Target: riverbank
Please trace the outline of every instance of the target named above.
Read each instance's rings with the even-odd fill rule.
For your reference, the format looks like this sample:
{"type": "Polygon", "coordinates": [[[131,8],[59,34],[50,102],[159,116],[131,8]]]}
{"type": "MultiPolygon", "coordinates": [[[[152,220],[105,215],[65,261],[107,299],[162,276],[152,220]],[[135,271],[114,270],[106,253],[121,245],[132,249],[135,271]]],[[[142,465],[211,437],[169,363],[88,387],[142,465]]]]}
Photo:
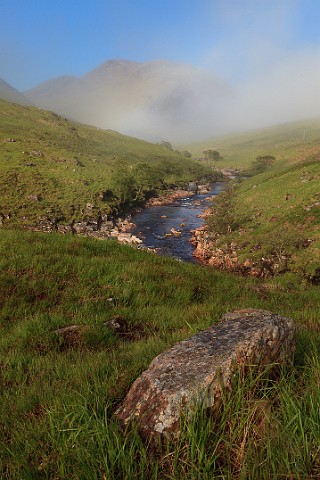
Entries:
{"type": "Polygon", "coordinates": [[[169,190],[156,197],[151,198],[141,207],[135,207],[124,217],[118,217],[110,215],[102,215],[94,212],[94,208],[92,204],[88,203],[84,212],[85,219],[80,222],[62,223],[58,223],[57,219],[41,218],[36,226],[25,226],[26,230],[49,233],[57,232],[63,234],[71,234],[100,239],[101,240],[110,239],[114,239],[121,243],[138,246],[144,241],[132,232],[136,226],[132,219],[133,215],[151,206],[165,206],[170,205],[180,198],[195,196],[198,190],[203,193],[209,191],[210,184],[197,185],[197,190],[193,191],[184,189],[169,190]]]}
{"type": "Polygon", "coordinates": [[[190,241],[194,246],[193,256],[203,265],[207,265],[222,271],[255,277],[266,277],[270,275],[270,267],[269,263],[265,262],[264,265],[259,266],[247,257],[242,263],[239,259],[237,249],[238,247],[235,242],[231,242],[222,246],[215,246],[215,242],[209,234],[205,225],[192,231],[192,237],[190,241]]]}

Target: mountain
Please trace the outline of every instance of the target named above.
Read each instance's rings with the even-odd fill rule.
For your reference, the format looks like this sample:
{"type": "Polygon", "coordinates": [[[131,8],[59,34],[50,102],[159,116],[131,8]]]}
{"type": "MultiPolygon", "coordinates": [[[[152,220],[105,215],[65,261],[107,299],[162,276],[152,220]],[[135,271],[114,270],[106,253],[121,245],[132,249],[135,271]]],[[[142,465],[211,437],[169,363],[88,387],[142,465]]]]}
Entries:
{"type": "Polygon", "coordinates": [[[69,76],[54,78],[24,93],[36,105],[82,122],[106,129],[114,129],[126,134],[150,140],[167,140],[174,141],[211,135],[218,126],[219,115],[214,115],[222,99],[231,92],[227,85],[211,73],[188,65],[164,61],[156,61],[141,63],[119,60],[110,60],[80,78],[69,76]]]}
{"type": "Polygon", "coordinates": [[[0,98],[7,101],[18,104],[25,105],[31,105],[31,102],[21,93],[9,84],[2,79],[0,79],[0,98]]]}

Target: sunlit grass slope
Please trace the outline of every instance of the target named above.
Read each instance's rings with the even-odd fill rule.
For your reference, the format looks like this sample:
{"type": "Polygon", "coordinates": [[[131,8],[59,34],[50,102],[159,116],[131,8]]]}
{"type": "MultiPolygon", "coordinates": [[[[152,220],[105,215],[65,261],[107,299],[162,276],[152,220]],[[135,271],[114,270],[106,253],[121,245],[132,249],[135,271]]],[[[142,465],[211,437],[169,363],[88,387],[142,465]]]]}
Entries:
{"type": "Polygon", "coordinates": [[[314,150],[319,151],[320,139],[320,119],[302,121],[268,127],[241,133],[223,136],[198,144],[185,146],[196,157],[203,158],[203,150],[212,149],[218,150],[225,159],[221,162],[217,163],[217,167],[231,167],[243,170],[247,170],[258,155],[272,155],[276,157],[278,163],[293,163],[313,154],[314,150]]]}
{"type": "MultiPolygon", "coordinates": [[[[302,122],[286,124],[230,136],[222,137],[202,145],[195,146],[188,149],[200,155],[202,150],[209,148],[218,150],[223,157],[222,161],[217,162],[217,167],[231,167],[252,175],[237,186],[233,200],[234,210],[227,214],[233,218],[230,234],[220,234],[215,244],[223,247],[235,245],[240,261],[251,260],[258,266],[270,263],[276,266],[275,271],[284,273],[288,271],[310,280],[317,276],[320,269],[320,120],[311,120],[302,122]],[[270,156],[275,159],[259,174],[251,168],[254,161],[260,156],[270,156]]],[[[214,218],[210,228],[214,232],[214,218]]]]}
{"type": "Polygon", "coordinates": [[[270,288],[261,288],[260,282],[253,279],[240,279],[204,268],[119,245],[111,241],[100,241],[78,237],[19,232],[1,230],[0,235],[0,283],[1,287],[0,348],[0,477],[4,479],[146,479],[276,478],[278,474],[286,478],[315,478],[320,473],[319,456],[319,362],[316,352],[320,344],[319,329],[319,287],[298,283],[291,285],[270,284],[270,288]],[[158,453],[147,450],[135,432],[122,435],[111,414],[127,392],[133,380],[146,368],[153,357],[177,341],[189,336],[217,321],[224,312],[243,307],[260,307],[294,318],[298,328],[298,345],[295,367],[282,374],[280,380],[266,383],[257,379],[236,383],[233,396],[226,399],[222,415],[218,420],[200,413],[195,422],[188,423],[179,442],[168,446],[158,453]],[[108,326],[108,322],[117,316],[124,321],[125,329],[120,336],[108,326]],[[55,329],[78,324],[81,329],[72,334],[58,335],[55,329]]]}
{"type": "Polygon", "coordinates": [[[183,155],[144,141],[122,135],[114,131],[106,131],[72,122],[53,113],[33,108],[13,104],[0,100],[0,212],[6,221],[31,225],[40,217],[56,218],[60,221],[82,220],[87,203],[91,204],[91,211],[105,213],[116,212],[138,201],[142,201],[148,192],[166,188],[200,177],[208,171],[183,155]]]}
{"type": "Polygon", "coordinates": [[[271,225],[284,225],[286,221],[296,226],[300,225],[305,231],[309,229],[315,233],[320,220],[320,191],[319,187],[320,183],[320,144],[319,146],[319,153],[308,157],[293,164],[285,166],[276,164],[267,171],[251,178],[242,183],[239,188],[238,207],[241,211],[254,214],[257,218],[255,223],[257,227],[267,228],[271,225]]]}
{"type": "Polygon", "coordinates": [[[220,236],[218,241],[221,245],[232,242],[236,243],[239,258],[243,261],[250,258],[259,264],[270,261],[278,265],[278,271],[296,273],[309,280],[316,277],[320,269],[320,144],[313,148],[314,153],[298,160],[288,158],[285,164],[276,160],[265,172],[254,176],[240,183],[235,193],[234,202],[234,226],[229,234],[220,236]]]}

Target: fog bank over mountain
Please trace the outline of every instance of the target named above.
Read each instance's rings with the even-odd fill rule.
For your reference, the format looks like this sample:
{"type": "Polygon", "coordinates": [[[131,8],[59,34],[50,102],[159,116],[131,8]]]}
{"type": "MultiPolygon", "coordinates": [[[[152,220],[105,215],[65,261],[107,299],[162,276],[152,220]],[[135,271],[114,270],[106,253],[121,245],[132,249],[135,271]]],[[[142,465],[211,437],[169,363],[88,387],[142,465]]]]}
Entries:
{"type": "Polygon", "coordinates": [[[57,78],[44,83],[26,92],[27,97],[38,106],[55,111],[84,123],[92,124],[105,129],[113,129],[127,134],[154,141],[165,139],[172,141],[180,141],[211,135],[212,131],[219,130],[223,105],[232,94],[226,83],[211,73],[188,65],[162,61],[155,61],[144,63],[131,62],[122,60],[110,60],[80,78],[68,76],[57,78]]]}
{"type": "Polygon", "coordinates": [[[206,52],[202,63],[209,69],[213,68],[234,87],[234,97],[224,104],[224,128],[228,131],[243,130],[314,117],[320,117],[320,40],[319,35],[317,2],[294,0],[271,0],[267,2],[258,2],[254,0],[227,0],[223,2],[212,2],[212,15],[222,27],[222,33],[206,52]]]}
{"type": "Polygon", "coordinates": [[[243,130],[316,117],[320,117],[320,49],[311,49],[308,51],[300,52],[280,58],[268,67],[255,72],[243,82],[236,87],[233,98],[225,103],[225,116],[226,122],[224,126],[227,132],[243,130]]]}
{"type": "Polygon", "coordinates": [[[217,135],[320,116],[320,2],[315,0],[201,0],[194,2],[164,0],[160,2],[105,1],[97,0],[77,2],[77,8],[70,2],[39,2],[26,2],[11,0],[2,7],[0,21],[0,42],[4,47],[0,53],[0,76],[19,89],[26,91],[26,95],[35,105],[53,110],[65,116],[106,129],[111,129],[153,141],[167,140],[175,144],[207,139],[217,135]]]}
{"type": "Polygon", "coordinates": [[[108,61],[82,77],[65,76],[50,80],[26,92],[25,95],[36,105],[56,112],[84,123],[91,124],[104,129],[112,129],[126,134],[153,141],[166,140],[177,143],[195,141],[226,133],[318,116],[320,115],[320,62],[315,61],[319,52],[312,51],[299,56],[289,57],[252,76],[233,88],[211,72],[188,65],[162,61],[141,63],[118,60],[108,61]]]}

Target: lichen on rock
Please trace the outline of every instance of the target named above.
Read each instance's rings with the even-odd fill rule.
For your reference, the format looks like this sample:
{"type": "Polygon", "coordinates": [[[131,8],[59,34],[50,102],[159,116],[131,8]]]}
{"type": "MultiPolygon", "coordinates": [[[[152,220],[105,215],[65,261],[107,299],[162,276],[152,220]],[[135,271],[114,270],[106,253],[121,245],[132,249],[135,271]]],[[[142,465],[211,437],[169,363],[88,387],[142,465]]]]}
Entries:
{"type": "Polygon", "coordinates": [[[249,309],[232,312],[223,316],[220,323],[188,339],[178,343],[154,359],[147,370],[134,382],[126,398],[115,414],[123,426],[131,422],[136,423],[142,436],[149,439],[156,439],[160,433],[168,437],[178,433],[181,412],[187,409],[191,411],[198,402],[204,402],[206,407],[216,409],[220,406],[223,389],[230,389],[234,375],[239,367],[252,366],[264,366],[276,363],[281,365],[292,361],[295,348],[295,330],[293,320],[262,310],[249,309]]]}

